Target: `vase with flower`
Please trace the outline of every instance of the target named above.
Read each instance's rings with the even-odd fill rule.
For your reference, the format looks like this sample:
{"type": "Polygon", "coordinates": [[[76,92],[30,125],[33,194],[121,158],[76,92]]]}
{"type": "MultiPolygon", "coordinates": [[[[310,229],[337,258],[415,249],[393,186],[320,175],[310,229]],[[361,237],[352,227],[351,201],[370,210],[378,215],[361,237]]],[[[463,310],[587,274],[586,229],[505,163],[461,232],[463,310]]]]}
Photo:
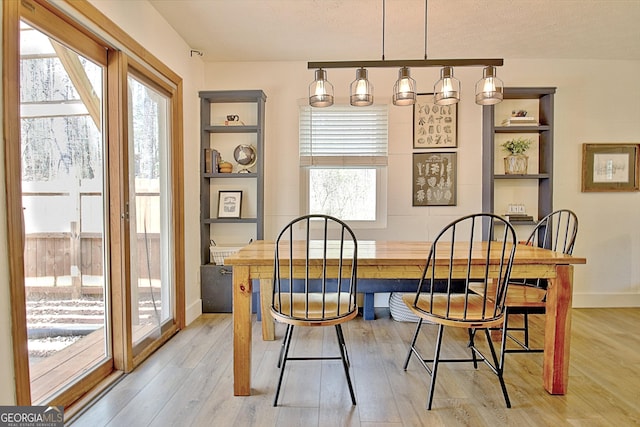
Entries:
{"type": "Polygon", "coordinates": [[[504,164],[505,174],[527,174],[528,164],[528,157],[525,153],[530,147],[533,142],[531,139],[520,137],[508,140],[501,145],[502,149],[510,154],[504,158],[504,164]]]}

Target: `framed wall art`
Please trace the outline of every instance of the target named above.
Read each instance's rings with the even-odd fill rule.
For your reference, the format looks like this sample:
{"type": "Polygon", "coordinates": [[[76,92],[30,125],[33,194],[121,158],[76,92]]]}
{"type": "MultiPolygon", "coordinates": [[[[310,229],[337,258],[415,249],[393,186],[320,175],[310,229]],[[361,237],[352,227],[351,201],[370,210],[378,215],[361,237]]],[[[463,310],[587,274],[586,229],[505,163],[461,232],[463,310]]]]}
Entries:
{"type": "Polygon", "coordinates": [[[431,152],[429,153],[413,153],[413,206],[455,206],[457,197],[457,153],[453,152],[431,152]]]}
{"type": "Polygon", "coordinates": [[[639,190],[640,144],[600,143],[584,143],[582,153],[582,192],[631,192],[639,190]]]}
{"type": "Polygon", "coordinates": [[[240,218],[241,212],[242,195],[242,191],[219,191],[218,206],[218,218],[240,218]]]}
{"type": "Polygon", "coordinates": [[[414,106],[413,149],[432,148],[450,148],[457,147],[457,104],[442,106],[435,105],[433,101],[433,94],[418,94],[414,106]]]}

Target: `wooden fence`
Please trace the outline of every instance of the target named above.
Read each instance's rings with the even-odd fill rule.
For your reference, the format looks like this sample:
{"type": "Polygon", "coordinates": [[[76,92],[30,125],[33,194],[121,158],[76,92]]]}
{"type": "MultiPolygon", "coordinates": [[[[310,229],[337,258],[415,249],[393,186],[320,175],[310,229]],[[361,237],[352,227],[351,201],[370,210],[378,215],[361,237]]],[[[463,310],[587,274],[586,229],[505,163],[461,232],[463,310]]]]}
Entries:
{"type": "MultiPolygon", "coordinates": [[[[104,273],[103,239],[101,235],[94,233],[34,233],[25,236],[25,275],[27,279],[34,278],[49,278],[45,280],[35,281],[39,284],[31,289],[39,288],[38,292],[43,292],[46,287],[57,287],[61,285],[61,279],[70,277],[76,292],[82,294],[102,292],[103,286],[87,286],[82,276],[103,277],[104,273]]],[[[151,232],[145,245],[145,234],[139,234],[137,243],[138,265],[138,276],[145,279],[149,278],[148,270],[151,269],[151,279],[160,279],[160,234],[151,232]],[[147,264],[147,252],[150,256],[147,264]]]]}

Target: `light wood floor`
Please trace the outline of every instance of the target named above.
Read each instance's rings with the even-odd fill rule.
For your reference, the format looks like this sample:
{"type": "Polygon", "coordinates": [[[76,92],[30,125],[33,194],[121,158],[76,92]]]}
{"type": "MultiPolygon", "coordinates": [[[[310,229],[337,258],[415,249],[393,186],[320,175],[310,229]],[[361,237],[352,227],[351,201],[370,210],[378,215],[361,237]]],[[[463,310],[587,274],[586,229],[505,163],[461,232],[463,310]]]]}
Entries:
{"type": "MultiPolygon", "coordinates": [[[[234,397],[232,391],[232,323],[230,314],[205,314],[177,335],[72,422],[73,427],[84,426],[294,426],[491,426],[502,425],[525,426],[619,426],[640,425],[640,308],[630,309],[573,309],[573,318],[569,390],[566,396],[550,396],[541,385],[542,354],[508,354],[505,377],[512,403],[511,410],[506,407],[496,378],[485,365],[474,371],[471,364],[442,364],[439,372],[432,411],[425,409],[428,387],[426,373],[414,359],[405,373],[401,368],[415,324],[394,322],[384,310],[376,321],[365,321],[360,317],[346,325],[344,330],[351,360],[357,406],[351,406],[345,378],[339,362],[325,361],[289,362],[281,395],[281,406],[274,408],[272,404],[278,372],[276,364],[281,341],[262,342],[259,321],[253,324],[252,397],[234,397]]],[[[333,353],[337,351],[334,329],[298,328],[292,349],[299,355],[314,352],[333,353]]],[[[447,329],[442,356],[465,355],[466,332],[447,329]]],[[[435,327],[423,327],[421,343],[428,352],[435,339],[435,327]]],[[[535,315],[534,334],[540,344],[542,318],[535,315]]],[[[284,326],[277,325],[277,337],[282,338],[284,326]]]]}

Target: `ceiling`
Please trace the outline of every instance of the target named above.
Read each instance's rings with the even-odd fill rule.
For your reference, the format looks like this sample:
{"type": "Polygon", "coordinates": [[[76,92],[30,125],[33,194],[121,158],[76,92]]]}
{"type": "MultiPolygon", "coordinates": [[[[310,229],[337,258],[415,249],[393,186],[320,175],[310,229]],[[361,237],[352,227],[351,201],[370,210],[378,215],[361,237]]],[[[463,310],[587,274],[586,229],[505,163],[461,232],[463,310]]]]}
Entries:
{"type": "MultiPolygon", "coordinates": [[[[382,59],[383,47],[382,0],[149,0],[152,5],[193,49],[203,52],[203,61],[318,61],[377,60],[382,59]]],[[[431,0],[428,4],[427,33],[427,55],[429,59],[460,58],[548,58],[612,60],[619,59],[640,60],[640,0],[431,0]]],[[[423,59],[425,51],[425,0],[386,0],[384,43],[385,59],[423,59]]]]}

